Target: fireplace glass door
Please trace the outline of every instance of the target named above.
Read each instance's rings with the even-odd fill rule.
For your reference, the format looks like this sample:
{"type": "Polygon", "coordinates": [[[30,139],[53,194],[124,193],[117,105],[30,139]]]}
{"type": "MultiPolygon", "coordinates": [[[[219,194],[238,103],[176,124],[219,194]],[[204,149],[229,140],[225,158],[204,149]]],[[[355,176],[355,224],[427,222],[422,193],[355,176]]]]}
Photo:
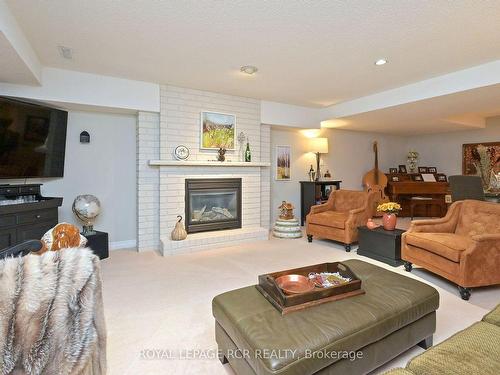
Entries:
{"type": "Polygon", "coordinates": [[[188,233],[226,229],[241,228],[241,179],[188,179],[186,182],[186,224],[188,233]]]}

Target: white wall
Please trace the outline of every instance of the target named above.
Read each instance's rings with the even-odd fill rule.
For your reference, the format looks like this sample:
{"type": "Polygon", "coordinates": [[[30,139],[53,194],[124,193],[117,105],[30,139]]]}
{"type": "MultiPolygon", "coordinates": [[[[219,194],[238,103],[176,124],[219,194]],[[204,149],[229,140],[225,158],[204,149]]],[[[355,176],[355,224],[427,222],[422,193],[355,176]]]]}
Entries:
{"type": "MultiPolygon", "coordinates": [[[[72,203],[75,197],[80,194],[92,194],[98,197],[102,206],[102,214],[97,218],[95,229],[108,232],[114,246],[132,246],[136,238],[136,127],[137,117],[132,115],[122,115],[87,112],[69,112],[66,147],[64,178],[28,179],[28,182],[43,182],[42,191],[43,196],[64,197],[63,205],[59,210],[59,220],[81,225],[71,210],[72,203]],[[79,139],[79,133],[84,130],[89,131],[91,138],[90,144],[80,144],[79,139]]],[[[7,180],[6,183],[20,182],[24,184],[24,180],[7,180]]]]}
{"type": "MultiPolygon", "coordinates": [[[[405,164],[407,151],[406,144],[406,138],[403,137],[333,129],[321,129],[320,137],[329,137],[329,153],[321,156],[326,168],[322,167],[324,173],[328,167],[334,179],[342,180],[341,187],[345,189],[362,190],[362,176],[374,167],[374,155],[372,147],[373,141],[377,139],[379,146],[379,168],[383,171],[387,171],[391,167],[396,167],[400,164],[405,164]]],[[[300,186],[299,181],[308,180],[308,173],[311,163],[316,170],[316,159],[314,154],[307,149],[308,139],[300,132],[295,130],[273,127],[271,131],[271,215],[273,222],[278,214],[278,207],[282,200],[290,201],[296,208],[296,216],[300,215],[300,186]],[[276,172],[275,158],[276,145],[292,145],[291,181],[275,181],[276,172]]]]}
{"type": "Polygon", "coordinates": [[[489,118],[486,121],[486,128],[482,129],[453,132],[439,134],[415,136],[407,138],[407,148],[412,148],[420,153],[420,157],[419,166],[436,166],[439,172],[449,175],[462,174],[462,145],[468,143],[491,142],[500,141],[500,116],[489,118]]]}

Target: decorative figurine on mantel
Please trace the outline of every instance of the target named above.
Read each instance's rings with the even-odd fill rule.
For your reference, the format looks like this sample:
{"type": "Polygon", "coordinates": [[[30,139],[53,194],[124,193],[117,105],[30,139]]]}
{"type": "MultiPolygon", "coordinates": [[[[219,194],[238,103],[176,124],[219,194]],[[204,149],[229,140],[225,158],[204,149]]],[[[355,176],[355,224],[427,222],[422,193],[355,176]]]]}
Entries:
{"type": "Polygon", "coordinates": [[[225,161],[225,157],[226,149],[224,148],[219,148],[218,153],[218,155],[217,160],[221,162],[224,162],[225,161]]]}
{"type": "Polygon", "coordinates": [[[295,218],[293,212],[294,206],[290,203],[282,200],[282,204],[277,208],[280,210],[280,214],[278,220],[277,220],[273,229],[273,236],[280,238],[298,238],[302,237],[302,231],[298,219],[295,218]]]}

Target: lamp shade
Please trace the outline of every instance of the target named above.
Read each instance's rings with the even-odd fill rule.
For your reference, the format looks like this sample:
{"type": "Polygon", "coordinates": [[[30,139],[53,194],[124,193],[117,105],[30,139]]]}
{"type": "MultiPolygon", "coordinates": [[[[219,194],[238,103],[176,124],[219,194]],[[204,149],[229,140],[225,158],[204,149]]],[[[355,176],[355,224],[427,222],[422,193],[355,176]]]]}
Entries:
{"type": "Polygon", "coordinates": [[[309,148],[310,152],[319,153],[328,153],[328,138],[311,138],[309,148]]]}

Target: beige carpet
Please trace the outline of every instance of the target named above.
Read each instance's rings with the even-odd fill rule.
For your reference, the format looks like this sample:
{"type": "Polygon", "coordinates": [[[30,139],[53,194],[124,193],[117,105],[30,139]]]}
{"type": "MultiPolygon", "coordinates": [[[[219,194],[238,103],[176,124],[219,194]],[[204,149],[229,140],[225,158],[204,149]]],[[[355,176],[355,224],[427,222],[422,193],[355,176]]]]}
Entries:
{"type": "MultiPolygon", "coordinates": [[[[214,323],[211,313],[211,301],[214,296],[225,291],[256,283],[259,274],[316,263],[358,258],[419,279],[434,285],[440,293],[441,305],[437,314],[437,331],[433,340],[437,343],[478,320],[500,301],[500,287],[475,289],[469,302],[460,299],[455,286],[422,270],[416,270],[410,274],[400,268],[394,268],[361,256],[357,256],[356,252],[346,253],[341,246],[328,241],[314,241],[311,245],[303,238],[296,240],[278,240],[262,241],[226,248],[170,257],[163,257],[156,253],[137,253],[133,251],[112,251],[110,258],[102,261],[105,312],[108,332],[108,367],[110,375],[211,374],[233,374],[229,366],[222,366],[217,359],[193,359],[175,360],[164,358],[171,351],[196,349],[215,350],[214,323]],[[144,359],[141,355],[142,350],[161,350],[159,359],[144,359]]],[[[408,359],[421,352],[420,348],[414,347],[373,373],[378,373],[393,367],[404,366],[408,359]]]]}

